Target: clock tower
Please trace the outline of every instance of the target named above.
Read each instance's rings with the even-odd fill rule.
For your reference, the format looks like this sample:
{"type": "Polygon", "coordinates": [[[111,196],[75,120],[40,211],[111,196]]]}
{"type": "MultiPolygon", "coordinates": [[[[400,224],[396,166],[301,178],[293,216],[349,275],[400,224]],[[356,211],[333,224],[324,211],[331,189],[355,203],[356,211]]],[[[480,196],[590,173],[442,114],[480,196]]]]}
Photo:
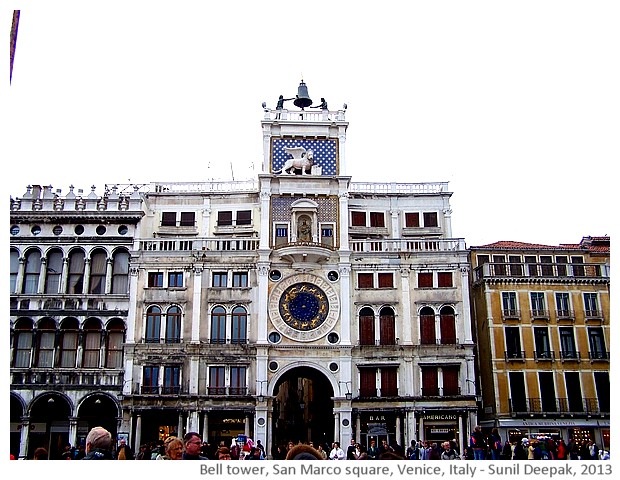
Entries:
{"type": "MultiPolygon", "coordinates": [[[[314,107],[308,93],[308,88],[302,80],[295,99],[286,99],[281,95],[274,110],[263,104],[263,173],[259,175],[260,200],[259,289],[259,329],[258,336],[257,381],[268,383],[270,398],[264,404],[283,420],[276,419],[272,422],[275,438],[290,435],[284,430],[278,432],[293,413],[280,410],[290,397],[281,384],[295,385],[297,404],[304,405],[302,425],[307,425],[310,417],[315,428],[334,432],[332,412],[322,420],[320,410],[309,411],[319,403],[317,386],[321,385],[321,402],[332,402],[336,410],[343,409],[341,420],[350,425],[350,403],[341,387],[344,383],[351,386],[350,275],[351,268],[348,235],[348,192],[350,177],[345,176],[346,104],[339,110],[330,110],[324,97],[314,107]],[[291,109],[286,108],[285,100],[295,100],[291,109]],[[348,402],[348,408],[340,402],[348,402]]],[[[317,437],[318,431],[308,432],[308,439],[317,437]]]]}

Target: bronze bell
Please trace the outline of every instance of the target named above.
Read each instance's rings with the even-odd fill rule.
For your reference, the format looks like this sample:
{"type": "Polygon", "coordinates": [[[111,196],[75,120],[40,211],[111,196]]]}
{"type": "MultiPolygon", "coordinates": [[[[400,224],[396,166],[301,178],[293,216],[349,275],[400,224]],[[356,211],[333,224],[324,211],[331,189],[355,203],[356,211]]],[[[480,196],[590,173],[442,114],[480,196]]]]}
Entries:
{"type": "Polygon", "coordinates": [[[294,105],[302,109],[311,105],[312,105],[312,101],[309,97],[307,87],[302,78],[300,85],[298,87],[298,93],[294,101],[294,105]]]}

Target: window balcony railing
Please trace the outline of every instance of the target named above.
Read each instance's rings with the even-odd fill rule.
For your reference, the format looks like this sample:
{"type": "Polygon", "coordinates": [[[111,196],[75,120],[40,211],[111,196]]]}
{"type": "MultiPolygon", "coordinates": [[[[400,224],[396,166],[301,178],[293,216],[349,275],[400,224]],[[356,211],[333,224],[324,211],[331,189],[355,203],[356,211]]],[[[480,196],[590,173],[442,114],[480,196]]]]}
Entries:
{"type": "Polygon", "coordinates": [[[421,394],[425,397],[429,396],[433,397],[452,397],[461,395],[461,387],[421,387],[421,394]]]}
{"type": "Polygon", "coordinates": [[[580,361],[580,353],[576,351],[568,350],[570,351],[560,351],[560,357],[562,361],[580,361]]]}
{"type": "Polygon", "coordinates": [[[504,352],[504,356],[506,361],[524,361],[525,359],[525,351],[511,350],[510,351],[506,351],[504,352]]]}
{"type": "Polygon", "coordinates": [[[509,399],[510,411],[516,415],[543,416],[547,415],[556,416],[563,416],[567,415],[582,416],[597,414],[609,414],[609,408],[603,409],[597,398],[575,398],[571,399],[567,398],[529,398],[513,399],[509,399]]]}
{"type": "Polygon", "coordinates": [[[376,340],[368,339],[358,339],[358,346],[397,346],[399,343],[399,338],[393,339],[374,339],[376,340]]]}
{"type": "Polygon", "coordinates": [[[610,275],[610,266],[606,264],[572,264],[550,263],[508,263],[490,262],[479,266],[474,269],[474,280],[478,281],[486,278],[507,277],[553,278],[588,278],[609,279],[610,275]]]}
{"type": "Polygon", "coordinates": [[[521,318],[521,312],[517,309],[503,309],[502,312],[502,318],[504,321],[509,320],[520,320],[521,318]]]}
{"type": "Polygon", "coordinates": [[[536,361],[554,361],[555,357],[555,355],[554,351],[548,350],[544,350],[540,351],[536,350],[534,352],[534,357],[536,361]]]}
{"type": "Polygon", "coordinates": [[[207,391],[208,395],[215,396],[244,396],[248,395],[248,387],[238,387],[216,386],[208,386],[207,391]]]}
{"type": "Polygon", "coordinates": [[[610,352],[606,351],[590,351],[589,354],[589,359],[592,361],[609,361],[610,359],[610,352]]]}
{"type": "Polygon", "coordinates": [[[531,309],[530,311],[530,315],[533,321],[534,320],[544,320],[548,322],[550,318],[549,310],[545,309],[531,309]]]}
{"type": "MultiPolygon", "coordinates": [[[[451,239],[375,239],[349,240],[350,249],[354,252],[408,252],[455,251],[463,251],[466,249],[464,239],[457,238],[451,239]]],[[[376,229],[371,229],[376,233],[376,229]]]]}
{"type": "Polygon", "coordinates": [[[214,344],[225,345],[223,344],[234,345],[244,345],[248,344],[248,340],[243,338],[228,339],[218,338],[211,338],[208,343],[214,344]]]}
{"type": "Polygon", "coordinates": [[[17,385],[48,388],[51,385],[59,387],[99,386],[103,388],[121,388],[123,384],[123,372],[116,369],[99,369],[96,371],[87,371],[73,368],[69,369],[53,368],[55,369],[33,368],[23,369],[15,368],[11,368],[11,385],[17,385]]]}
{"type": "Polygon", "coordinates": [[[574,310],[573,310],[559,309],[561,310],[556,310],[556,318],[559,320],[570,320],[574,322],[575,320],[575,314],[574,310]]]}
{"type": "Polygon", "coordinates": [[[603,314],[601,310],[595,309],[597,310],[586,310],[585,309],[584,314],[586,321],[597,320],[603,321],[601,320],[605,319],[603,318],[603,314]]]}

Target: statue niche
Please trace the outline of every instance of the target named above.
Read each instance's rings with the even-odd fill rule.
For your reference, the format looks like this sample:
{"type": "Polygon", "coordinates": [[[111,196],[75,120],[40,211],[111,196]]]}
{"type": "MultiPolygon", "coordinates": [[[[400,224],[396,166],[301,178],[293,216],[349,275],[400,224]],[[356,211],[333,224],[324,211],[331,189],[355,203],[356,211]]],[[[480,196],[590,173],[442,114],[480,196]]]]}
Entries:
{"type": "Polygon", "coordinates": [[[302,215],[298,218],[297,237],[297,241],[312,242],[312,222],[310,218],[306,215],[302,215]]]}

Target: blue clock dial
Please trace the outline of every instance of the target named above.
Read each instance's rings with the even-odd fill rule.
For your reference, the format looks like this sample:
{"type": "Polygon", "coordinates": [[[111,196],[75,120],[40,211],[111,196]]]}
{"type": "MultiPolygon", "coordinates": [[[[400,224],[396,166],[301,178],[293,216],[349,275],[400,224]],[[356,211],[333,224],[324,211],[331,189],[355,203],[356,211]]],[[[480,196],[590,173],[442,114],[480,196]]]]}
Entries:
{"type": "Polygon", "coordinates": [[[327,297],[322,289],[310,283],[297,283],[287,288],[280,297],[279,306],[280,315],[287,325],[297,330],[303,331],[312,330],[321,325],[325,320],[329,311],[329,305],[327,297]]]}

